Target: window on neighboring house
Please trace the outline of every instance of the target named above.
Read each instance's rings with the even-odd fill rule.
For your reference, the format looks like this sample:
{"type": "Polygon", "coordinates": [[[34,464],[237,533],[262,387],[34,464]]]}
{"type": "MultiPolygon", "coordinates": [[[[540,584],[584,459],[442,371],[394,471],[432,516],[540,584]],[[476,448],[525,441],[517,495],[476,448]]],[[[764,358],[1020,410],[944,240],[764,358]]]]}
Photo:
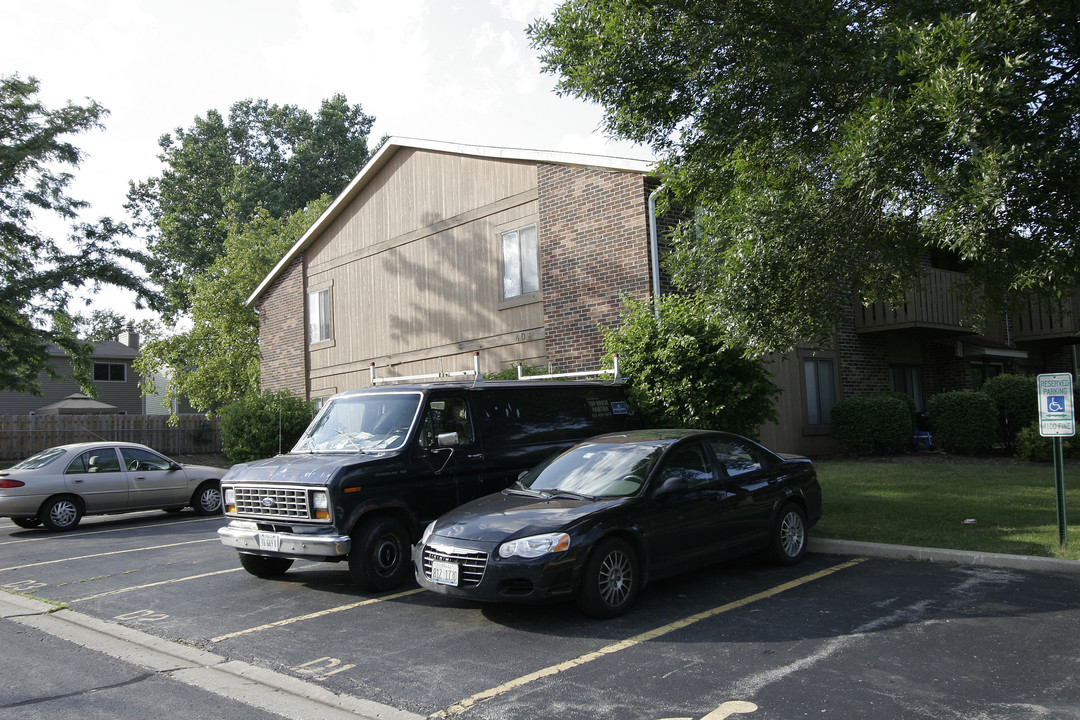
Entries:
{"type": "Polygon", "coordinates": [[[313,344],[331,339],[330,296],[329,287],[308,294],[308,323],[309,343],[313,344]]]}
{"type": "Polygon", "coordinates": [[[93,377],[94,381],[109,382],[126,382],[126,365],[123,363],[94,363],[93,370],[93,377]]]}
{"type": "Polygon", "coordinates": [[[926,410],[924,387],[923,370],[922,366],[908,365],[890,365],[890,390],[904,393],[914,398],[916,411],[921,412],[926,410]]]}
{"type": "Polygon", "coordinates": [[[804,368],[807,416],[808,425],[825,425],[830,423],[831,410],[836,401],[836,392],[834,368],[834,360],[830,358],[804,358],[804,368]]]}
{"type": "Polygon", "coordinates": [[[503,298],[508,299],[540,291],[537,233],[537,225],[531,225],[502,233],[503,273],[503,298]]]}

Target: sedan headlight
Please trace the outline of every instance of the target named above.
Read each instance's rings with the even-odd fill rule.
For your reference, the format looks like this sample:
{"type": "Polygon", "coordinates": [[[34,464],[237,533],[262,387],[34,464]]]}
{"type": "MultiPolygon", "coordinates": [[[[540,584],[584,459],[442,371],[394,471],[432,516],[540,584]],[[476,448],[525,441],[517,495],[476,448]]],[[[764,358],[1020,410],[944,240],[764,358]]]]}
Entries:
{"type": "Polygon", "coordinates": [[[565,533],[551,533],[512,540],[502,544],[498,550],[500,557],[505,558],[516,556],[524,558],[536,558],[549,553],[566,551],[570,545],[570,536],[565,533]]]}
{"type": "Polygon", "coordinates": [[[433,533],[436,523],[433,521],[427,525],[422,535],[420,542],[421,544],[426,546],[427,542],[429,538],[433,533]]]}

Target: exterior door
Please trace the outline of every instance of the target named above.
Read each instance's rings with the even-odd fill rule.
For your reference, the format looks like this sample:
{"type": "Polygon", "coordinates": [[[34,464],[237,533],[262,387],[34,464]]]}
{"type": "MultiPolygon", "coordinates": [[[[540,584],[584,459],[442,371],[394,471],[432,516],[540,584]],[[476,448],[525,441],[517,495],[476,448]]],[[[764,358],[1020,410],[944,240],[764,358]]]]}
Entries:
{"type": "Polygon", "coordinates": [[[79,495],[83,500],[88,512],[95,512],[126,508],[128,497],[128,480],[127,473],[123,471],[115,447],[105,447],[86,451],[69,464],[65,472],[65,484],[68,490],[79,495]]]}
{"type": "Polygon", "coordinates": [[[773,509],[783,491],[776,474],[765,461],[757,447],[734,437],[727,437],[710,441],[710,446],[724,472],[724,482],[731,496],[728,506],[727,524],[730,529],[730,545],[750,544],[760,545],[769,535],[773,509]]]}
{"type": "Polygon", "coordinates": [[[412,473],[409,482],[417,485],[410,494],[413,507],[417,509],[421,522],[432,520],[449,510],[482,494],[481,479],[484,459],[476,435],[466,398],[459,394],[433,394],[428,397],[417,436],[411,452],[412,473]]]}

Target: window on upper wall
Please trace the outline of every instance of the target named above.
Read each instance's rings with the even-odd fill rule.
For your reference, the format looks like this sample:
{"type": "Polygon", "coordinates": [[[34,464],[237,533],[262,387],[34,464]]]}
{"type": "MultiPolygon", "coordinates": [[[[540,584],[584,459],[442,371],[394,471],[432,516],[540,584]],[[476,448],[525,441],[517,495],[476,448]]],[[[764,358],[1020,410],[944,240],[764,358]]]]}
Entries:
{"type": "Polygon", "coordinates": [[[331,340],[330,292],[328,287],[308,294],[308,326],[309,344],[331,340]]]}
{"type": "Polygon", "coordinates": [[[94,363],[93,368],[93,378],[95,382],[122,382],[126,381],[126,365],[123,363],[94,363]]]}
{"type": "Polygon", "coordinates": [[[807,415],[807,422],[811,425],[828,425],[831,421],[831,410],[836,401],[835,364],[833,359],[816,357],[803,359],[807,415]]]}
{"type": "Polygon", "coordinates": [[[537,225],[532,225],[508,231],[502,233],[503,277],[503,298],[507,299],[538,292],[540,288],[537,234],[537,225]]]}

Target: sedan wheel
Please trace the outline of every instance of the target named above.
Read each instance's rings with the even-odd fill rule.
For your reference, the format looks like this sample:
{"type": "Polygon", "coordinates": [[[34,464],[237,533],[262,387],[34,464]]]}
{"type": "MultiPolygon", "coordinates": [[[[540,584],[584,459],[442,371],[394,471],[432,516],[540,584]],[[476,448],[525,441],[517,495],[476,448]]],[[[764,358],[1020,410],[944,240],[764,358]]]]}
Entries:
{"type": "Polygon", "coordinates": [[[612,618],[623,614],[630,608],[635,600],[641,585],[638,560],[635,552],[628,542],[618,538],[613,538],[602,542],[594,551],[587,562],[578,598],[578,606],[585,614],[599,618],[612,618]]]}
{"type": "Polygon", "coordinates": [[[77,500],[71,497],[58,497],[47,501],[43,507],[39,516],[44,527],[53,531],[64,531],[72,529],[78,524],[82,516],[82,510],[77,500]]]}
{"type": "Polygon", "coordinates": [[[212,515],[221,513],[222,505],[222,498],[219,486],[215,483],[208,482],[200,486],[195,493],[192,503],[193,507],[197,515],[212,515]]]}
{"type": "Polygon", "coordinates": [[[42,521],[36,517],[13,517],[11,519],[14,524],[22,528],[29,529],[35,528],[41,525],[42,521]]]}
{"type": "Polygon", "coordinates": [[[807,540],[807,532],[805,514],[799,506],[789,503],[781,508],[773,533],[771,550],[776,561],[783,565],[792,565],[798,563],[805,555],[807,540]]]}

